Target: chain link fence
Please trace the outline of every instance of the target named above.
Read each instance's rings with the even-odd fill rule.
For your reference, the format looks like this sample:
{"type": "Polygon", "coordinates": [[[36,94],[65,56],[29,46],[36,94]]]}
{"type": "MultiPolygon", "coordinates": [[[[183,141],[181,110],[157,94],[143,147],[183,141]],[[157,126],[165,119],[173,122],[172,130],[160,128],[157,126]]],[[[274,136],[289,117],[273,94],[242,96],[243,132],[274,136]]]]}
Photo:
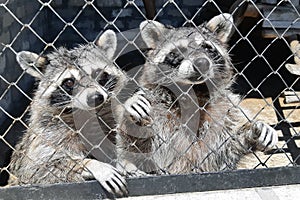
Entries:
{"type": "MultiPolygon", "coordinates": [[[[15,176],[11,171],[10,157],[16,149],[16,145],[27,131],[31,131],[30,116],[30,108],[33,104],[34,91],[41,90],[35,83],[35,79],[27,74],[28,70],[22,70],[16,59],[17,53],[23,51],[35,52],[40,57],[53,51],[60,52],[59,47],[63,46],[70,49],[75,47],[79,44],[86,45],[96,42],[99,37],[105,30],[112,29],[117,35],[117,49],[112,60],[114,66],[123,71],[123,75],[130,79],[128,83],[130,90],[122,90],[123,97],[117,96],[117,104],[124,104],[129,97],[135,94],[141,84],[137,77],[146,61],[152,62],[148,51],[139,29],[140,23],[149,17],[166,25],[177,27],[197,27],[217,15],[227,13],[232,14],[234,20],[233,29],[228,44],[228,52],[231,58],[234,75],[231,80],[236,79],[230,87],[233,92],[240,95],[241,99],[237,103],[233,103],[229,108],[235,107],[244,114],[243,118],[250,122],[262,120],[275,129],[279,140],[277,145],[267,151],[256,151],[250,147],[249,153],[241,158],[237,165],[237,169],[249,169],[294,166],[300,164],[299,113],[299,94],[300,46],[298,42],[300,25],[299,4],[298,0],[224,1],[210,1],[174,0],[170,1],[156,0],[154,10],[145,6],[142,0],[125,1],[119,0],[70,0],[66,1],[58,0],[42,1],[0,0],[0,120],[0,153],[1,185],[7,185],[8,176],[15,176]]],[[[117,128],[107,124],[100,116],[90,112],[80,113],[71,119],[78,124],[70,127],[69,121],[64,118],[65,111],[57,113],[47,122],[43,122],[46,130],[53,125],[55,120],[64,121],[62,130],[70,129],[74,133],[79,134],[85,149],[84,154],[115,166],[120,164],[116,147],[116,132],[117,128]]],[[[153,168],[153,163],[149,163],[145,157],[150,157],[151,148],[141,150],[140,140],[131,138],[124,149],[143,155],[143,159],[137,161],[147,173],[157,174],[172,173],[168,168],[157,165],[153,168]]],[[[210,99],[202,105],[191,106],[194,111],[189,110],[185,120],[187,124],[191,122],[198,124],[192,120],[199,109],[203,109],[209,115],[209,110],[207,105],[211,103],[210,99]]],[[[193,100],[194,96],[179,87],[171,90],[176,97],[171,106],[164,111],[169,112],[179,100],[185,96],[193,100]]],[[[179,147],[166,148],[164,144],[171,144],[159,135],[160,147],[157,151],[177,151],[179,147]]],[[[121,115],[113,104],[107,106],[112,114],[114,123],[121,115]]],[[[193,130],[191,134],[197,135],[188,146],[192,146],[197,139],[202,141],[202,137],[193,130]]],[[[48,112],[48,104],[39,107],[41,113],[48,112]]],[[[208,171],[204,169],[197,169],[195,165],[189,172],[208,171]]],[[[139,128],[133,128],[138,131],[131,136],[146,138],[140,135],[139,128]]],[[[81,68],[76,63],[79,59],[74,57],[74,67],[81,68]]],[[[143,175],[144,172],[136,173],[131,171],[129,175],[143,175]]],[[[29,142],[28,148],[39,148],[29,142]]],[[[54,143],[52,147],[55,152],[59,151],[54,143]]],[[[69,177],[61,178],[63,182],[68,182],[69,177]]],[[[212,154],[217,150],[210,147],[205,147],[211,150],[212,154]]],[[[206,127],[204,122],[197,130],[206,127]]],[[[74,171],[74,166],[68,166],[70,171],[74,171]]],[[[53,74],[64,74],[54,70],[53,74]]],[[[166,41],[174,45],[176,41],[166,41]]],[[[223,141],[218,147],[222,146],[227,141],[223,141]]],[[[102,58],[105,60],[110,56],[106,55],[102,58]]],[[[49,138],[42,138],[47,143],[49,138]]],[[[222,119],[212,119],[217,122],[222,119]]],[[[230,168],[228,163],[224,168],[230,168]]],[[[156,138],[151,134],[150,138],[156,138]]],[[[229,132],[227,136],[232,137],[229,132]]],[[[182,155],[174,157],[185,157],[182,155]]]]}

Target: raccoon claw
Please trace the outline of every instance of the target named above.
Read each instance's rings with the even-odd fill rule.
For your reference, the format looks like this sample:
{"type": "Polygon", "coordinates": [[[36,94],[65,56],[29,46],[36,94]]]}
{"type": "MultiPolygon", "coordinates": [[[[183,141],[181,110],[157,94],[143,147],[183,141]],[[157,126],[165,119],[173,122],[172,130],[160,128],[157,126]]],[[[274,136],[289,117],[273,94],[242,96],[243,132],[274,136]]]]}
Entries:
{"type": "Polygon", "coordinates": [[[120,196],[125,196],[128,194],[126,180],[120,174],[112,165],[95,160],[91,159],[86,159],[85,162],[85,169],[83,172],[83,177],[87,178],[94,177],[101,185],[106,191],[112,194],[116,194],[120,196]]]}
{"type": "Polygon", "coordinates": [[[150,115],[151,109],[151,105],[150,103],[144,96],[145,93],[142,91],[138,91],[130,98],[125,102],[125,108],[133,120],[134,121],[139,125],[144,126],[146,126],[152,123],[152,119],[150,115]]]}
{"type": "Polygon", "coordinates": [[[254,124],[252,128],[257,137],[256,141],[256,145],[257,149],[264,151],[272,148],[277,144],[278,140],[278,136],[275,130],[270,126],[264,123],[259,121],[254,124]]]}
{"type": "Polygon", "coordinates": [[[120,172],[122,174],[125,176],[130,177],[137,177],[148,176],[148,174],[147,173],[143,171],[138,169],[134,164],[128,161],[122,161],[124,162],[119,162],[116,166],[116,167],[120,172]]]}
{"type": "Polygon", "coordinates": [[[133,171],[127,172],[129,177],[139,177],[150,176],[148,174],[140,170],[136,170],[138,171],[133,171]]]}

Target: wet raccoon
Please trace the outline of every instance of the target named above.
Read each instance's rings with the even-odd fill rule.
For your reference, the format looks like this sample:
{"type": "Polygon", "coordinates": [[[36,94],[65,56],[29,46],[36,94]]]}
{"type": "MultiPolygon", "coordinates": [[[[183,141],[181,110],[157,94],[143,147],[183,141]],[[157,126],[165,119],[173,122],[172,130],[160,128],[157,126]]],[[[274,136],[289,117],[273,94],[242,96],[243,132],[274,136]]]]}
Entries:
{"type": "Polygon", "coordinates": [[[95,178],[108,191],[114,193],[122,194],[126,193],[126,185],[125,180],[112,165],[93,159],[88,158],[88,151],[79,135],[84,123],[78,121],[81,117],[81,111],[86,111],[95,115],[97,110],[101,110],[98,114],[105,119],[107,111],[103,108],[109,100],[111,95],[118,93],[125,81],[125,75],[113,64],[112,59],[116,49],[117,43],[117,39],[114,31],[108,30],[102,34],[95,44],[89,44],[80,46],[71,50],[61,48],[43,57],[31,52],[23,51],[17,54],[17,60],[22,68],[31,75],[39,79],[39,84],[31,105],[30,114],[30,123],[27,131],[21,140],[16,146],[12,156],[9,168],[11,175],[9,181],[9,185],[39,184],[69,182],[81,182],[85,180],[95,178]]]}
{"type": "Polygon", "coordinates": [[[275,130],[268,125],[260,121],[249,122],[244,113],[239,107],[240,97],[232,93],[230,89],[233,81],[232,65],[225,44],[231,32],[233,21],[230,14],[222,14],[212,18],[209,22],[197,27],[170,28],[156,21],[143,21],[140,26],[141,36],[150,50],[147,55],[147,60],[143,67],[139,82],[142,88],[140,92],[151,105],[143,99],[137,100],[135,104],[128,104],[128,110],[134,110],[130,114],[125,112],[120,124],[117,142],[119,164],[118,168],[129,175],[138,175],[150,172],[157,174],[174,174],[235,169],[240,158],[254,149],[263,151],[274,146],[278,140],[275,130]]]}

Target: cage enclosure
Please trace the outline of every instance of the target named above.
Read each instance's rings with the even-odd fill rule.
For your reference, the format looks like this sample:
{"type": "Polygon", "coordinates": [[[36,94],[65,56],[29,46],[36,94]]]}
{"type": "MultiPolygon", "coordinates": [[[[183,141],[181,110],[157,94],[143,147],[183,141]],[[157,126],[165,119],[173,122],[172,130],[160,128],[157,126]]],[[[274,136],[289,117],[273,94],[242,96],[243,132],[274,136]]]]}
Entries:
{"type": "MultiPolygon", "coordinates": [[[[300,61],[299,29],[300,29],[299,1],[225,1],[159,0],[154,1],[128,0],[49,0],[24,1],[20,0],[0,0],[0,160],[1,175],[0,180],[0,199],[40,198],[65,199],[90,199],[111,197],[96,181],[88,181],[81,183],[74,183],[66,178],[55,184],[7,187],[9,176],[14,176],[10,162],[13,152],[18,150],[16,145],[26,133],[31,131],[32,115],[30,111],[33,101],[35,91],[39,91],[39,80],[27,74],[30,70],[21,68],[16,58],[20,51],[34,52],[36,56],[32,66],[37,67],[39,57],[52,60],[50,52],[58,52],[59,57],[65,55],[59,47],[75,50],[66,52],[72,61],[71,65],[76,69],[81,68],[77,58],[88,59],[80,54],[101,45],[108,46],[103,49],[107,54],[113,45],[101,44],[101,37],[110,29],[116,33],[117,45],[114,57],[110,59],[108,55],[104,55],[103,60],[109,59],[104,69],[110,64],[127,76],[130,87],[123,90],[117,102],[126,105],[126,99],[135,95],[141,86],[139,77],[142,72],[142,65],[150,65],[158,60],[150,58],[161,54],[161,47],[166,54],[167,49],[164,45],[174,46],[173,50],[164,56],[163,65],[174,64],[172,71],[179,69],[183,61],[192,62],[195,52],[202,51],[194,47],[195,37],[186,48],[194,48],[187,56],[178,45],[178,41],[170,39],[169,31],[164,32],[161,44],[152,48],[147,39],[151,34],[144,37],[140,25],[145,19],[153,19],[167,26],[162,28],[156,23],[154,31],[156,40],[163,31],[181,27],[194,28],[192,33],[180,36],[182,29],[176,29],[172,34],[186,41],[191,35],[199,33],[204,34],[201,30],[207,28],[214,16],[228,16],[224,13],[230,13],[234,20],[226,47],[232,63],[233,74],[230,78],[230,95],[225,95],[225,100],[232,94],[239,96],[239,100],[231,103],[228,110],[237,109],[249,123],[263,121],[276,131],[278,138],[276,145],[266,151],[256,151],[255,147],[246,148],[247,154],[240,159],[235,170],[227,170],[233,168],[226,160],[223,168],[208,171],[202,163],[194,167],[187,173],[172,173],[172,161],[166,166],[162,167],[155,162],[155,152],[159,152],[170,142],[161,136],[150,135],[151,141],[158,137],[159,144],[153,155],[149,154],[150,150],[141,151],[139,140],[132,140],[131,136],[125,150],[143,154],[141,167],[148,175],[131,172],[127,174],[129,196],[153,195],[174,193],[218,190],[292,184],[300,184],[300,168],[299,105],[299,77],[300,61]],[[78,57],[73,58],[77,48],[81,48],[78,57]],[[295,69],[291,74],[289,66],[295,69]],[[149,164],[148,157],[154,158],[149,164]],[[170,60],[169,55],[176,56],[170,60]],[[139,177],[131,177],[132,173],[139,177]],[[157,50],[156,54],[150,53],[157,50]]],[[[80,122],[80,128],[68,127],[72,131],[79,134],[88,157],[113,165],[119,165],[115,127],[108,126],[99,116],[95,122],[102,124],[109,133],[99,136],[97,130],[89,134],[80,133],[90,126],[89,119],[80,122]]],[[[213,147],[205,144],[205,136],[212,124],[222,121],[225,116],[214,119],[210,112],[210,105],[218,105],[208,93],[208,102],[196,104],[195,110],[189,110],[183,127],[187,127],[200,110],[212,120],[201,121],[204,116],[198,116],[201,123],[197,121],[196,133],[187,149],[179,153],[177,147],[168,148],[169,153],[174,151],[176,160],[186,156],[197,140],[210,152],[202,158],[204,163],[226,146],[228,141],[237,139],[225,129],[226,139],[213,147]]],[[[175,98],[165,111],[172,112],[177,105],[182,109],[186,103],[185,98],[189,100],[187,105],[193,105],[193,96],[189,92],[195,83],[185,91],[168,72],[158,76],[170,78],[174,82],[174,86],[165,85],[175,98]]],[[[213,50],[222,56],[228,53],[221,53],[225,48],[214,46],[222,43],[212,41],[217,31],[211,35],[199,40],[206,45],[198,45],[209,51],[213,50]]],[[[59,76],[51,80],[44,75],[45,80],[54,84],[61,90],[67,90],[59,86],[60,75],[65,73],[52,73],[59,76]]],[[[63,110],[53,115],[50,121],[64,120],[63,114],[70,111],[63,110]]],[[[270,140],[265,146],[271,145],[273,139],[266,135],[262,140],[270,140]]],[[[219,99],[221,85],[213,89],[219,99]]],[[[221,66],[230,61],[224,60],[214,66],[221,66]]],[[[42,138],[42,145],[48,145],[47,138],[42,138]]],[[[43,112],[48,110],[47,106],[38,108],[43,112]]],[[[89,116],[88,112],[84,114],[80,113],[77,117],[89,116]]],[[[135,108],[136,112],[147,112],[142,109],[135,108]]],[[[117,119],[121,113],[114,111],[117,119]]],[[[45,122],[45,129],[52,126],[45,122]]],[[[188,127],[183,133],[187,133],[192,128],[188,127]]],[[[214,58],[213,62],[218,62],[215,53],[214,58]]],[[[50,61],[50,65],[61,60],[50,61]]],[[[23,145],[33,148],[31,143],[23,145]]],[[[196,66],[202,65],[203,59],[196,66]]],[[[155,108],[155,102],[150,105],[155,108]]],[[[75,163],[70,171],[74,170],[75,163]]],[[[110,108],[115,108],[113,103],[110,108]]],[[[172,114],[166,116],[172,118],[172,114]]],[[[71,99],[73,94],[69,93],[71,99]]]]}

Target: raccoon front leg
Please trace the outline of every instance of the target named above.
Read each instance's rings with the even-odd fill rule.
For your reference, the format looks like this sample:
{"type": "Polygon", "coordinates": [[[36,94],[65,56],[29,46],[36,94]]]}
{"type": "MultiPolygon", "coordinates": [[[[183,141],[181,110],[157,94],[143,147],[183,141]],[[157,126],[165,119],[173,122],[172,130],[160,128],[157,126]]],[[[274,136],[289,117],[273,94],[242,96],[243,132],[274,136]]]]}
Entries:
{"type": "Polygon", "coordinates": [[[115,193],[120,195],[123,196],[127,194],[128,193],[126,187],[126,182],[125,180],[113,166],[93,159],[85,159],[84,158],[83,163],[84,168],[82,172],[82,176],[86,179],[89,179],[94,178],[102,185],[104,189],[113,194],[115,193]]]}
{"type": "Polygon", "coordinates": [[[251,127],[253,139],[254,139],[256,149],[259,150],[264,151],[272,148],[277,144],[278,140],[278,136],[276,132],[272,127],[265,123],[260,121],[256,121],[258,122],[254,122],[251,127]]]}
{"type": "Polygon", "coordinates": [[[117,160],[116,167],[120,172],[122,174],[129,177],[134,177],[145,176],[147,173],[139,169],[137,165],[142,165],[149,157],[147,153],[151,151],[151,139],[145,135],[150,135],[147,133],[151,127],[142,126],[138,126],[128,120],[124,119],[124,120],[119,129],[118,128],[118,133],[116,139],[116,144],[117,160]]]}
{"type": "Polygon", "coordinates": [[[143,171],[138,169],[136,165],[129,161],[125,159],[119,159],[116,165],[116,167],[120,172],[120,173],[128,176],[129,177],[139,177],[148,175],[143,171]]]}
{"type": "Polygon", "coordinates": [[[244,147],[248,149],[255,148],[255,150],[265,151],[266,150],[270,149],[276,145],[278,141],[278,136],[275,130],[270,126],[265,123],[260,121],[257,121],[252,123],[248,123],[241,128],[242,135],[240,132],[240,137],[244,137],[245,140],[241,139],[239,140],[241,141],[245,141],[244,146],[244,147]]]}
{"type": "Polygon", "coordinates": [[[118,124],[118,132],[116,140],[117,144],[117,153],[118,161],[116,167],[122,174],[133,177],[142,176],[147,174],[136,166],[136,163],[139,163],[139,158],[137,158],[139,154],[144,155],[144,151],[148,151],[149,147],[149,137],[151,137],[152,133],[151,125],[153,121],[150,115],[152,108],[149,100],[144,91],[139,90],[126,100],[124,104],[124,112],[118,124]]]}
{"type": "Polygon", "coordinates": [[[128,99],[126,101],[124,104],[125,110],[125,114],[124,112],[125,117],[129,118],[138,125],[142,126],[146,126],[151,124],[152,123],[152,119],[150,116],[151,109],[151,105],[149,101],[145,98],[145,92],[141,90],[137,91],[139,92],[134,93],[134,95],[128,99]]]}

